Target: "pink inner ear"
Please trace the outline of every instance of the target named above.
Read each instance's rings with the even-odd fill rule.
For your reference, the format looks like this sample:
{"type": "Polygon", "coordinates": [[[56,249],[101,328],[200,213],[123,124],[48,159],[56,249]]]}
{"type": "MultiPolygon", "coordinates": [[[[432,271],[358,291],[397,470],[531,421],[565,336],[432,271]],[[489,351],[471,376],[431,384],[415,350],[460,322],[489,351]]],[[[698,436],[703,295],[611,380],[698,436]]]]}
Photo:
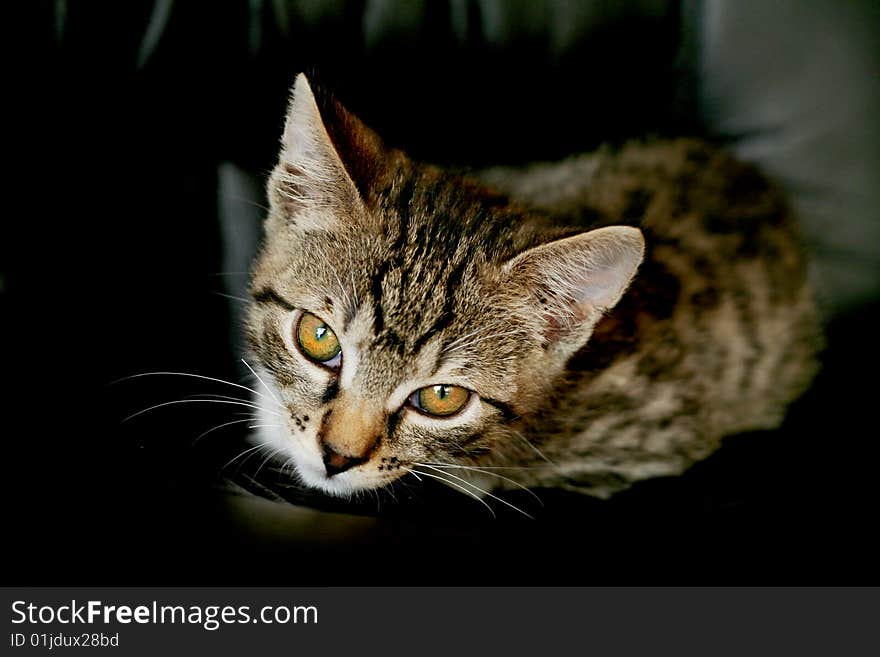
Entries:
{"type": "Polygon", "coordinates": [[[539,312],[543,321],[542,334],[547,343],[571,342],[586,339],[590,326],[603,311],[613,308],[631,280],[642,258],[644,244],[640,231],[626,227],[607,227],[540,246],[517,257],[513,262],[512,275],[525,283],[530,292],[528,303],[539,312]]]}
{"type": "Polygon", "coordinates": [[[544,325],[543,336],[546,343],[552,343],[557,341],[564,337],[566,333],[588,319],[594,307],[590,304],[585,302],[576,302],[567,306],[571,311],[565,314],[554,313],[550,311],[550,308],[546,308],[542,314],[544,325]]]}
{"type": "Polygon", "coordinates": [[[545,320],[543,336],[546,343],[552,343],[557,341],[563,332],[563,327],[558,318],[550,313],[545,313],[543,316],[545,320]]]}

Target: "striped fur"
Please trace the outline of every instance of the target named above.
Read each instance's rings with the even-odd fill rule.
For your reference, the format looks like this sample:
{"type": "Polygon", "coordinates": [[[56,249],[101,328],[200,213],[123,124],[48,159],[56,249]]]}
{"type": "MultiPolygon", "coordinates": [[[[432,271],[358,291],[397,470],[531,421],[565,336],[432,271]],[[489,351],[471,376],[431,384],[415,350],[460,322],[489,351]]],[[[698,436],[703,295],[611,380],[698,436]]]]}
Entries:
{"type": "MultiPolygon", "coordinates": [[[[513,468],[510,477],[527,486],[556,486],[605,497],[643,478],[679,473],[717,448],[724,435],[779,425],[787,407],[814,375],[819,333],[795,228],[781,196],[760,174],[704,142],[684,139],[631,144],[562,162],[517,170],[495,169],[467,177],[416,162],[390,148],[329,96],[314,93],[302,75],[297,79],[279,162],[268,184],[270,207],[263,248],[254,266],[248,334],[252,352],[290,419],[258,435],[287,456],[305,483],[337,496],[386,485],[420,462],[513,468]],[[302,309],[319,316],[335,330],[343,347],[343,366],[337,376],[306,361],[292,342],[293,325],[302,309]],[[475,393],[464,411],[450,419],[427,418],[406,404],[417,388],[440,383],[464,386],[475,393]],[[328,478],[320,457],[326,443],[360,460],[357,466],[328,478]]],[[[506,483],[504,479],[462,475],[483,488],[506,483]]],[[[279,409],[260,398],[267,418],[279,409]]]]}

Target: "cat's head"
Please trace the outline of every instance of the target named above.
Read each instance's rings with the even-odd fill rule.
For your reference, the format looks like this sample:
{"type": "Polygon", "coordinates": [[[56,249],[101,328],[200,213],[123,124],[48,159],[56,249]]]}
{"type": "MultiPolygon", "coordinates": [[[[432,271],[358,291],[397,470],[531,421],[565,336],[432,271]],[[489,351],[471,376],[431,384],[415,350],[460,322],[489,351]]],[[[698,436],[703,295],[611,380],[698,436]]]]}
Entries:
{"type": "Polygon", "coordinates": [[[378,137],[332,98],[314,93],[303,74],[295,82],[278,163],[267,185],[270,204],[263,247],[254,268],[248,326],[250,348],[268,388],[257,398],[263,419],[260,437],[287,457],[304,483],[339,496],[388,484],[417,463],[512,463],[524,446],[514,433],[517,420],[536,409],[572,354],[583,347],[601,313],[617,304],[643,257],[643,239],[636,228],[612,227],[581,233],[550,228],[548,223],[466,178],[410,161],[402,152],[387,148],[378,137]]]}

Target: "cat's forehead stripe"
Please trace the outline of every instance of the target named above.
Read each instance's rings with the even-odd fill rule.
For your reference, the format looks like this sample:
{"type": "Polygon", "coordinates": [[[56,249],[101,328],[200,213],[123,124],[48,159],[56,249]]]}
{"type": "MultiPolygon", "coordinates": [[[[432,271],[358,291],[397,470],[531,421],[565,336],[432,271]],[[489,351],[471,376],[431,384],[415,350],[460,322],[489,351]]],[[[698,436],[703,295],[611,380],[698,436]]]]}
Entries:
{"type": "Polygon", "coordinates": [[[269,286],[258,289],[253,295],[254,300],[259,303],[271,303],[280,306],[289,312],[295,311],[296,307],[291,303],[285,299],[276,291],[269,286]]]}
{"type": "MultiPolygon", "coordinates": [[[[415,354],[453,322],[455,301],[462,292],[460,288],[468,263],[472,261],[477,241],[465,239],[465,225],[453,226],[450,216],[454,200],[447,179],[412,171],[401,172],[389,189],[385,189],[386,201],[395,212],[394,235],[390,242],[391,257],[383,261],[370,278],[369,288],[373,309],[373,331],[379,342],[392,345],[399,351],[415,354]],[[395,334],[402,333],[407,338],[394,340],[384,334],[390,323],[403,325],[395,334]],[[442,262],[441,266],[427,267],[423,257],[430,252],[442,262]],[[442,306],[432,310],[429,303],[433,299],[443,299],[442,306]],[[385,281],[393,273],[396,278],[394,285],[385,281]]],[[[479,214],[472,209],[469,214],[479,214]]]]}

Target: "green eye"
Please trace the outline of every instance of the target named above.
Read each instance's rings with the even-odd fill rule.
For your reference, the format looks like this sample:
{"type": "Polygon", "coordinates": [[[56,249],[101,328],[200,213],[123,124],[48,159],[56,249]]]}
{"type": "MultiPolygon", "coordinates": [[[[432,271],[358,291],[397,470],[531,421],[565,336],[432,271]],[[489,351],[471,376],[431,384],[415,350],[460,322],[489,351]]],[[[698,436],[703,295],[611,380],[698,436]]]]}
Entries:
{"type": "Polygon", "coordinates": [[[470,398],[470,391],[464,388],[456,386],[441,384],[420,389],[411,396],[410,401],[416,408],[427,414],[440,417],[453,415],[462,409],[470,398]]]}
{"type": "Polygon", "coordinates": [[[304,312],[298,322],[295,333],[298,346],[304,355],[314,362],[333,368],[338,368],[341,362],[341,347],[337,337],[331,328],[324,321],[308,312],[304,312]]]}

